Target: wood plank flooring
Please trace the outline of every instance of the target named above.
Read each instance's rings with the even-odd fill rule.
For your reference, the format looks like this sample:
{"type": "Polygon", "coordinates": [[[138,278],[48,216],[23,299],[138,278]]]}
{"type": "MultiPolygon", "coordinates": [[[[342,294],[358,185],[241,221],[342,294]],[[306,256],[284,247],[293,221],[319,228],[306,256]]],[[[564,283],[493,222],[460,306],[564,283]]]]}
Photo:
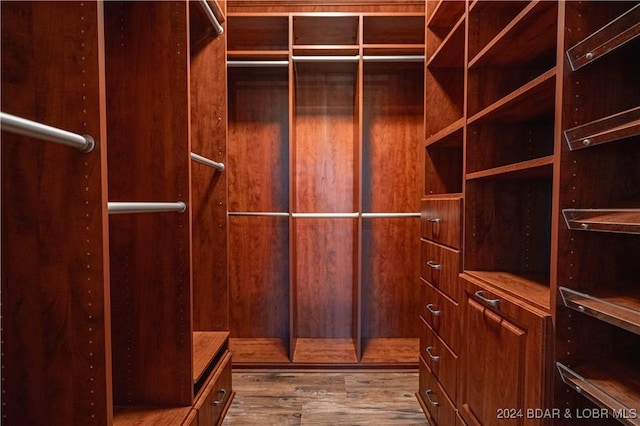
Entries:
{"type": "Polygon", "coordinates": [[[418,388],[418,373],[413,371],[321,371],[279,370],[275,371],[255,370],[233,370],[233,385],[236,396],[222,425],[368,425],[428,425],[415,394],[418,388]]]}

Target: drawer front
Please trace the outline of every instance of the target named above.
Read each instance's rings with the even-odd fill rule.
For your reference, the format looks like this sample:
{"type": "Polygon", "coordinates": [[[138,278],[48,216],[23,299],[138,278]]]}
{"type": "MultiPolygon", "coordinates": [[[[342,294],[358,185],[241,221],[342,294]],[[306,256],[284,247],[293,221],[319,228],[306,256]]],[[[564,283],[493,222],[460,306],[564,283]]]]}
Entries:
{"type": "Polygon", "coordinates": [[[461,248],[461,227],[462,201],[459,197],[454,199],[423,199],[421,202],[421,236],[426,239],[432,240],[457,249],[461,248]]]}
{"type": "Polygon", "coordinates": [[[429,412],[430,417],[434,420],[436,426],[444,426],[455,425],[457,414],[453,405],[442,388],[422,357],[420,357],[419,373],[420,377],[419,396],[429,412]]]}
{"type": "Polygon", "coordinates": [[[421,279],[421,308],[420,313],[432,329],[455,353],[459,353],[459,342],[460,328],[462,323],[458,304],[438,291],[427,282],[421,279]]]}
{"type": "Polygon", "coordinates": [[[231,354],[227,352],[220,362],[212,377],[205,387],[202,395],[196,402],[195,408],[198,410],[198,426],[211,426],[220,424],[222,421],[222,416],[225,412],[232,396],[231,354]]]}
{"type": "Polygon", "coordinates": [[[452,352],[442,340],[438,337],[424,320],[421,320],[422,330],[420,352],[422,356],[448,396],[456,406],[457,400],[458,356],[452,352]]]}
{"type": "Polygon", "coordinates": [[[450,297],[455,301],[459,301],[460,289],[458,282],[458,278],[460,271],[460,252],[458,251],[423,239],[421,242],[421,274],[424,279],[450,297]]]}

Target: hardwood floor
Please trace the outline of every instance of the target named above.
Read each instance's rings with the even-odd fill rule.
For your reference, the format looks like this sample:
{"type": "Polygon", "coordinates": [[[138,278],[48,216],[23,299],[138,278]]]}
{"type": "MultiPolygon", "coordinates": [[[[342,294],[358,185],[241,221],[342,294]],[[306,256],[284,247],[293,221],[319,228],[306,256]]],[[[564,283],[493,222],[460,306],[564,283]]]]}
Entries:
{"type": "Polygon", "coordinates": [[[429,425],[414,395],[418,388],[418,373],[411,371],[318,371],[280,370],[276,371],[254,370],[233,370],[233,385],[236,396],[222,425],[400,425],[429,425]]]}

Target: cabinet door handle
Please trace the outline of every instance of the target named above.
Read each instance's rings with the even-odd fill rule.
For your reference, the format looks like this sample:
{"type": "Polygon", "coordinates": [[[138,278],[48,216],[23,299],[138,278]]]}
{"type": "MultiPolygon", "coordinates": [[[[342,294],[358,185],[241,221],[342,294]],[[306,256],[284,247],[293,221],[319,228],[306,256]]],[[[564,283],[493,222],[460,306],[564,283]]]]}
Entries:
{"type": "Polygon", "coordinates": [[[436,316],[440,316],[441,311],[439,310],[433,309],[436,307],[432,304],[428,304],[426,307],[432,314],[432,315],[436,316]]]}
{"type": "Polygon", "coordinates": [[[499,308],[500,304],[500,300],[498,299],[487,299],[484,295],[482,290],[479,290],[475,292],[475,296],[480,299],[480,300],[486,304],[496,308],[499,308]]]}
{"type": "Polygon", "coordinates": [[[439,406],[439,402],[435,401],[432,400],[430,396],[433,392],[431,389],[427,389],[425,392],[426,397],[431,405],[435,407],[439,406]]]}
{"type": "Polygon", "coordinates": [[[427,221],[433,223],[438,223],[438,225],[441,221],[441,218],[435,217],[430,217],[432,218],[427,218],[427,221]]]}
{"type": "Polygon", "coordinates": [[[221,395],[219,399],[212,402],[212,405],[217,406],[218,406],[222,403],[225,398],[227,390],[223,388],[219,390],[219,392],[221,395]]]}
{"type": "Polygon", "coordinates": [[[428,261],[427,264],[430,267],[435,270],[440,270],[442,266],[434,261],[428,261]]]}
{"type": "Polygon", "coordinates": [[[435,362],[438,362],[440,358],[440,356],[434,355],[432,353],[433,347],[430,346],[426,348],[426,351],[431,359],[432,360],[435,362]]]}

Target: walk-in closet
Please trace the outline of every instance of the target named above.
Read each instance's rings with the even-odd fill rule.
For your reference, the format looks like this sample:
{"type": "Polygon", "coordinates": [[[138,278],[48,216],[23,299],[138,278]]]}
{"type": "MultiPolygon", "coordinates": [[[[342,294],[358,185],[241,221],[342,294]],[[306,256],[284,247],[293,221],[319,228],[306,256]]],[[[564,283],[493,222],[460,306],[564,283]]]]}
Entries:
{"type": "Polygon", "coordinates": [[[640,1],[569,0],[286,0],[0,1],[1,128],[1,421],[3,425],[135,425],[364,424],[418,424],[434,426],[640,425],[640,236],[640,1]]]}

